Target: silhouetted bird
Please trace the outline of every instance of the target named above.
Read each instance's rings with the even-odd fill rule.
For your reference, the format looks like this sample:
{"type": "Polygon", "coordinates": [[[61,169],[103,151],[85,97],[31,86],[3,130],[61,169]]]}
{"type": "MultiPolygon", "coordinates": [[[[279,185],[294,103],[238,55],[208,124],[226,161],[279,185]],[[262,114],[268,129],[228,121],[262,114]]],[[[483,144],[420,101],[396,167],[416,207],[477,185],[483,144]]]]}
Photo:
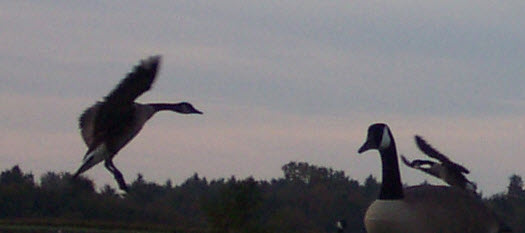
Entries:
{"type": "Polygon", "coordinates": [[[432,147],[420,136],[416,135],[415,140],[418,148],[428,156],[432,158],[437,159],[440,163],[428,160],[414,160],[411,162],[403,156],[401,156],[403,162],[408,166],[419,170],[436,177],[444,181],[452,186],[459,187],[463,189],[472,191],[476,192],[476,185],[472,182],[467,179],[464,174],[468,174],[469,170],[464,167],[463,166],[453,162],[446,156],[442,154],[438,151],[432,147]]]}
{"type": "Polygon", "coordinates": [[[146,122],[158,111],[168,110],[184,114],[203,114],[190,104],[185,102],[177,103],[162,103],[142,104],[134,102],[139,96],[150,89],[155,79],[161,60],[161,56],[152,56],[140,62],[120,83],[116,88],[105,97],[103,101],[98,102],[84,111],[81,115],[79,121],[79,125],[82,137],[88,148],[81,166],[72,177],[76,177],[100,162],[103,161],[105,166],[114,176],[118,184],[120,189],[127,191],[127,186],[121,173],[114,165],[112,160],[117,153],[130,141],[138,134],[146,122]]]}
{"type": "Polygon", "coordinates": [[[369,127],[365,143],[359,148],[358,153],[362,153],[368,150],[378,150],[380,155],[382,167],[382,179],[379,197],[367,209],[364,220],[365,228],[368,233],[416,233],[429,232],[452,233],[463,232],[488,233],[505,232],[509,229],[504,226],[490,208],[486,207],[482,200],[461,189],[445,186],[420,185],[404,188],[402,184],[399,169],[396,146],[392,132],[386,124],[378,123],[369,127]]]}

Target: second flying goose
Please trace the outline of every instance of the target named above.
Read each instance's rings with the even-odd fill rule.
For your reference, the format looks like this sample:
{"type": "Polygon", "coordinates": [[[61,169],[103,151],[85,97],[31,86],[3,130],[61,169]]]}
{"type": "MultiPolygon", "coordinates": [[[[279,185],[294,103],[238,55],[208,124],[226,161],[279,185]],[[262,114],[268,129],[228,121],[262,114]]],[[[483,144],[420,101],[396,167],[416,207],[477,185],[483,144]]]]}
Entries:
{"type": "Polygon", "coordinates": [[[476,191],[476,185],[464,176],[470,172],[463,166],[453,162],[446,156],[441,153],[435,149],[430,145],[420,136],[416,135],[415,138],[416,144],[420,150],[428,156],[435,159],[439,161],[440,163],[428,160],[414,160],[411,162],[407,160],[404,156],[401,156],[403,162],[408,166],[422,171],[426,173],[436,177],[444,181],[450,185],[474,192],[476,191]]]}

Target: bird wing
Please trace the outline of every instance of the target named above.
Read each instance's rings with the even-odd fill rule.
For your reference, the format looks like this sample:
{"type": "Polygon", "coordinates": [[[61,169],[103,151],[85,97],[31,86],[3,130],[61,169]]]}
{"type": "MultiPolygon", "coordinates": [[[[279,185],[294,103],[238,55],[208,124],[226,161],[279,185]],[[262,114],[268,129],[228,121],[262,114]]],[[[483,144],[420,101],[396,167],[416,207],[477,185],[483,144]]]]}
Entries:
{"type": "Polygon", "coordinates": [[[419,149],[425,153],[427,155],[432,158],[434,158],[442,162],[444,166],[447,166],[462,173],[464,173],[468,174],[469,170],[464,167],[463,166],[453,162],[446,156],[442,154],[431,146],[420,136],[416,135],[415,138],[416,143],[419,149]]]}
{"type": "Polygon", "coordinates": [[[410,162],[405,156],[401,155],[401,158],[404,164],[410,167],[415,168],[422,168],[423,165],[427,165],[431,166],[435,164],[436,163],[428,160],[419,160],[417,159],[410,162]]]}
{"type": "Polygon", "coordinates": [[[407,166],[414,168],[415,166],[413,163],[408,160],[405,156],[401,155],[401,158],[404,164],[407,166]]]}
{"type": "Polygon", "coordinates": [[[128,73],[126,77],[118,84],[116,88],[109,93],[105,98],[105,103],[109,103],[119,105],[131,104],[142,94],[150,89],[155,79],[159,66],[161,60],[161,56],[153,56],[141,61],[139,65],[135,66],[132,72],[128,73]]]}
{"type": "Polygon", "coordinates": [[[439,172],[432,168],[436,165],[436,162],[431,161],[427,160],[414,160],[411,162],[402,155],[401,154],[401,158],[403,162],[404,163],[409,167],[416,169],[433,176],[438,178],[441,179],[439,172]],[[424,167],[424,165],[428,165],[430,167],[424,167]]]}
{"type": "Polygon", "coordinates": [[[93,145],[95,136],[94,133],[94,126],[96,115],[99,110],[102,102],[98,102],[92,106],[88,108],[83,112],[79,118],[79,127],[81,131],[81,135],[85,143],[89,148],[93,145]]]}
{"type": "Polygon", "coordinates": [[[139,65],[135,66],[131,72],[118,84],[116,88],[105,97],[103,102],[100,102],[93,120],[93,135],[96,134],[96,138],[102,140],[108,140],[108,137],[119,137],[122,132],[134,121],[135,110],[134,101],[139,96],[150,89],[155,79],[159,66],[161,58],[160,56],[153,56],[141,61],[139,65]]]}

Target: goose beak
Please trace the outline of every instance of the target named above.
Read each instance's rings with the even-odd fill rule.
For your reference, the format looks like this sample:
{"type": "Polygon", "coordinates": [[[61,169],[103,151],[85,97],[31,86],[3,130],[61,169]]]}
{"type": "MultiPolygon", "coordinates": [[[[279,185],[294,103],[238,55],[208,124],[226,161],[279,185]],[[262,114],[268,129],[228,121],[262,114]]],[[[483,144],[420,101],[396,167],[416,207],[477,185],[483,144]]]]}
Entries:
{"type": "Polygon", "coordinates": [[[360,154],[368,150],[372,149],[372,143],[368,140],[359,148],[358,153],[360,154]]]}

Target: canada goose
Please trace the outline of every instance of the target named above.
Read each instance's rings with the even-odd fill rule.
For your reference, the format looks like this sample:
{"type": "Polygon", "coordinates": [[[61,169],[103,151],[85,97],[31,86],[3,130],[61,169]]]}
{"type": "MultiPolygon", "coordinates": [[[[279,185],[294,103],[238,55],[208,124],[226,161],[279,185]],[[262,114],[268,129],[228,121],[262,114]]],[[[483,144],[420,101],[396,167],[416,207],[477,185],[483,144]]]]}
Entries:
{"type": "Polygon", "coordinates": [[[441,163],[436,162],[428,160],[414,160],[411,162],[407,160],[404,156],[401,156],[403,162],[408,166],[422,171],[438,178],[453,186],[459,187],[463,189],[475,192],[476,190],[476,185],[472,182],[467,179],[464,174],[468,174],[469,170],[464,167],[463,166],[453,162],[446,156],[442,154],[431,146],[420,136],[416,135],[415,138],[416,143],[419,149],[427,155],[432,158],[439,160],[441,163]]]}
{"type": "Polygon", "coordinates": [[[84,111],[79,118],[79,127],[81,130],[81,135],[88,148],[83,160],[82,164],[73,176],[74,178],[104,160],[104,165],[114,176],[118,184],[120,189],[127,191],[127,186],[121,173],[114,165],[112,161],[113,157],[131,140],[139,133],[146,121],[150,119],[157,111],[169,110],[184,114],[203,114],[190,104],[185,102],[177,103],[162,103],[142,104],[134,102],[139,96],[150,89],[155,79],[159,66],[161,60],[161,56],[153,56],[141,61],[122,81],[118,86],[105,97],[103,101],[98,102],[84,111]]]}
{"type": "Polygon", "coordinates": [[[466,233],[470,232],[483,233],[489,233],[504,232],[499,223],[494,213],[490,210],[478,199],[461,189],[447,186],[438,186],[424,185],[414,186],[403,189],[400,175],[395,142],[392,134],[387,124],[380,123],[369,126],[367,140],[359,149],[359,154],[375,148],[381,154],[382,168],[382,181],[379,198],[370,205],[366,212],[364,220],[365,226],[368,233],[418,233],[422,232],[431,233],[466,233]]]}

